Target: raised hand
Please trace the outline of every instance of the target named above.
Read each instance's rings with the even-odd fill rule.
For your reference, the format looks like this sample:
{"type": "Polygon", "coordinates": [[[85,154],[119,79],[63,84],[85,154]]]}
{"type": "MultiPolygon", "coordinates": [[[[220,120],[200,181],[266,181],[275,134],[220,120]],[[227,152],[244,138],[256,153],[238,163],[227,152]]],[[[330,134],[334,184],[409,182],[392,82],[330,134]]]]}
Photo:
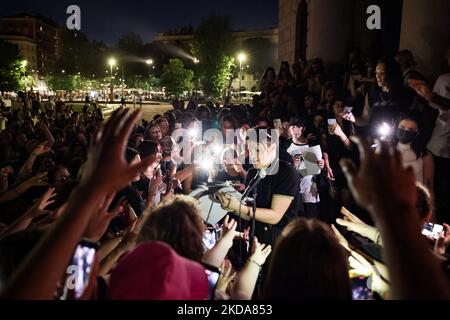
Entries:
{"type": "Polygon", "coordinates": [[[261,244],[258,241],[256,237],[255,236],[253,240],[252,253],[249,259],[261,266],[265,263],[267,258],[270,254],[272,250],[272,249],[271,245],[261,244]]]}
{"type": "MultiPolygon", "coordinates": [[[[330,135],[335,135],[339,137],[343,135],[344,133],[342,129],[339,124],[336,123],[336,124],[328,126],[328,131],[330,135]]],[[[344,113],[343,116],[345,115],[344,113]]]]}
{"type": "Polygon", "coordinates": [[[370,239],[378,244],[380,244],[379,232],[376,228],[366,224],[346,209],[342,207],[341,212],[344,216],[344,219],[339,219],[341,218],[336,219],[336,223],[347,228],[347,230],[358,233],[359,234],[370,239]]]}
{"type": "Polygon", "coordinates": [[[45,210],[46,207],[55,202],[56,192],[55,193],[55,188],[51,187],[44,193],[44,194],[36,203],[33,208],[32,212],[32,216],[35,217],[39,216],[46,213],[45,210]]]}
{"type": "Polygon", "coordinates": [[[232,265],[230,261],[226,259],[225,259],[222,264],[220,269],[221,271],[217,285],[216,290],[219,290],[223,292],[226,292],[229,285],[235,278],[237,274],[236,272],[232,272],[232,265]]]}
{"type": "Polygon", "coordinates": [[[394,208],[403,207],[414,208],[416,203],[417,193],[415,185],[415,177],[412,168],[404,168],[398,151],[384,142],[379,142],[377,152],[373,152],[367,140],[362,138],[352,137],[351,139],[357,144],[360,154],[361,163],[358,169],[350,159],[343,159],[340,163],[344,173],[346,175],[349,187],[357,203],[362,207],[370,211],[376,208],[378,213],[387,212],[387,207],[394,208]]]}
{"type": "Polygon", "coordinates": [[[88,156],[80,183],[82,185],[95,185],[95,188],[110,193],[118,191],[128,183],[154,161],[155,157],[149,157],[134,165],[129,165],[125,158],[125,151],[129,136],[132,130],[134,124],[140,115],[140,110],[136,110],[131,112],[127,108],[119,110],[116,110],[104,126],[100,128],[93,138],[89,149],[88,156]]]}
{"type": "Polygon", "coordinates": [[[343,113],[342,118],[353,123],[357,122],[356,121],[355,117],[352,112],[348,112],[344,114],[343,113]]]}
{"type": "Polygon", "coordinates": [[[47,172],[42,172],[40,173],[39,173],[25,181],[24,184],[25,184],[30,187],[37,186],[47,186],[48,184],[47,176],[47,172]]]}
{"type": "Polygon", "coordinates": [[[110,222],[114,218],[123,211],[123,206],[118,206],[108,213],[108,209],[113,199],[114,199],[114,193],[106,196],[103,202],[99,207],[97,211],[92,215],[84,234],[85,237],[93,241],[99,241],[106,231],[110,222]]]}
{"type": "Polygon", "coordinates": [[[219,192],[218,197],[221,203],[221,207],[225,210],[227,210],[231,212],[234,212],[239,214],[239,208],[241,208],[243,214],[245,211],[244,205],[241,206],[239,200],[231,195],[226,193],[220,193],[219,192]]]}
{"type": "Polygon", "coordinates": [[[8,177],[7,176],[14,173],[14,169],[10,166],[7,166],[3,167],[0,171],[0,176],[4,176],[8,177]]]}
{"type": "Polygon", "coordinates": [[[52,150],[50,149],[52,148],[48,147],[48,142],[46,141],[41,143],[33,150],[32,155],[36,157],[46,153],[52,150]]]}

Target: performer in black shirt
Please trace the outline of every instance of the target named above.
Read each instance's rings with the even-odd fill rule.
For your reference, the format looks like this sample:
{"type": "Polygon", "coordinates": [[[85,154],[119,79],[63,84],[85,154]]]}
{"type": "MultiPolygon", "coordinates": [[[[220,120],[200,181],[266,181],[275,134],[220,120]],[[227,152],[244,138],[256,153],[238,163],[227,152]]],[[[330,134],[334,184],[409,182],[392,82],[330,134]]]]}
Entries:
{"type": "MultiPolygon", "coordinates": [[[[255,235],[260,242],[273,245],[284,227],[294,218],[298,216],[298,212],[300,203],[300,197],[299,192],[300,178],[297,172],[289,163],[278,159],[277,149],[277,145],[263,130],[259,130],[259,142],[255,141],[249,140],[249,144],[250,158],[255,168],[249,171],[246,180],[246,186],[255,176],[259,170],[266,170],[267,176],[257,184],[256,215],[255,235]],[[261,139],[261,135],[266,135],[268,139],[261,139]]],[[[219,197],[222,204],[223,208],[239,215],[239,209],[242,219],[246,220],[250,220],[253,215],[252,207],[244,204],[240,205],[239,200],[228,194],[220,194],[219,197]]]]}

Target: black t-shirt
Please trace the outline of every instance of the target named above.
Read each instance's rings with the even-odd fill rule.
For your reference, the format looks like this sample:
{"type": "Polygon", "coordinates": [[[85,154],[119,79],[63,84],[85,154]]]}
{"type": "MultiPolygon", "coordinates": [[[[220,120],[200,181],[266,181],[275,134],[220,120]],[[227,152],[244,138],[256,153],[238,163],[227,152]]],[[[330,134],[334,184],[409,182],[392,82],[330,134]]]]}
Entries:
{"type": "Polygon", "coordinates": [[[368,92],[369,112],[369,135],[376,135],[378,126],[384,122],[393,127],[401,114],[408,110],[410,102],[409,98],[406,93],[406,91],[403,87],[399,87],[389,92],[383,92],[380,88],[376,87],[368,92]]]}
{"type": "Polygon", "coordinates": [[[145,202],[142,198],[137,188],[133,185],[129,185],[117,193],[113,202],[114,206],[111,207],[113,207],[117,205],[119,200],[123,197],[126,199],[133,209],[138,217],[142,214],[146,207],[146,203],[145,202]]]}
{"type": "MultiPolygon", "coordinates": [[[[287,162],[280,160],[278,172],[272,176],[268,174],[265,178],[261,180],[257,187],[257,193],[256,208],[271,208],[272,199],[273,195],[278,195],[292,197],[294,198],[292,202],[280,221],[275,225],[271,225],[256,221],[255,228],[255,234],[259,241],[264,243],[273,244],[281,231],[291,220],[297,217],[300,205],[300,195],[299,191],[300,181],[300,177],[296,170],[287,162]]],[[[247,186],[257,173],[257,169],[251,169],[248,173],[246,180],[246,184],[247,186]]]]}

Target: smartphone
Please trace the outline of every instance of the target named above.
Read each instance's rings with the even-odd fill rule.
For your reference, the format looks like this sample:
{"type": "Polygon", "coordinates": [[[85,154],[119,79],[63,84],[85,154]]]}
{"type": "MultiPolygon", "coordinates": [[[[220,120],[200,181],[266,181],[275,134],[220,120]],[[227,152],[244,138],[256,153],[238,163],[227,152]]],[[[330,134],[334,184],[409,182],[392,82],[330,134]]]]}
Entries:
{"type": "Polygon", "coordinates": [[[334,125],[338,124],[337,123],[336,119],[328,119],[328,124],[329,126],[334,125]]]}
{"type": "Polygon", "coordinates": [[[422,234],[426,236],[437,240],[440,236],[444,234],[444,228],[442,225],[430,223],[426,223],[423,228],[422,233],[422,234]]]}
{"type": "Polygon", "coordinates": [[[75,299],[76,300],[81,298],[89,283],[89,281],[94,264],[96,252],[99,246],[98,243],[87,240],[81,240],[77,246],[73,255],[71,262],[66,271],[67,275],[65,279],[63,291],[60,297],[61,300],[75,299]]]}
{"type": "Polygon", "coordinates": [[[371,289],[369,288],[368,283],[369,278],[367,277],[356,277],[351,279],[352,287],[352,294],[353,300],[373,300],[373,295],[371,289]]]}
{"type": "Polygon", "coordinates": [[[208,293],[208,300],[213,300],[214,298],[215,292],[220,275],[220,269],[217,268],[213,266],[203,263],[202,264],[205,269],[205,273],[207,277],[209,286],[208,293]]]}
{"type": "Polygon", "coordinates": [[[203,237],[203,244],[206,250],[206,251],[211,249],[216,244],[217,240],[217,236],[216,232],[213,228],[209,228],[204,232],[203,237]]]}
{"type": "Polygon", "coordinates": [[[353,109],[353,107],[347,106],[345,106],[344,109],[344,113],[351,113],[353,109]]]}

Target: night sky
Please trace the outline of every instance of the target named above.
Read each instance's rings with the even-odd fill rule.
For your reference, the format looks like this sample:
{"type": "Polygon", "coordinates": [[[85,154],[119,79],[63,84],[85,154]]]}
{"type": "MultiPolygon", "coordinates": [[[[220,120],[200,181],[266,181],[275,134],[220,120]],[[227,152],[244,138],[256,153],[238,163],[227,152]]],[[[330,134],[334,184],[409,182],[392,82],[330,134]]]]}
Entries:
{"type": "Polygon", "coordinates": [[[91,39],[101,40],[110,45],[114,45],[121,35],[127,32],[132,31],[141,35],[145,42],[151,42],[157,32],[180,28],[191,24],[195,26],[205,17],[214,12],[231,15],[234,29],[245,30],[276,27],[278,23],[278,0],[166,0],[156,1],[152,0],[144,1],[132,0],[116,1],[94,0],[7,0],[2,2],[0,9],[0,16],[21,13],[42,14],[51,18],[59,24],[64,25],[67,18],[66,9],[70,4],[75,4],[81,7],[81,30],[91,39]]]}

